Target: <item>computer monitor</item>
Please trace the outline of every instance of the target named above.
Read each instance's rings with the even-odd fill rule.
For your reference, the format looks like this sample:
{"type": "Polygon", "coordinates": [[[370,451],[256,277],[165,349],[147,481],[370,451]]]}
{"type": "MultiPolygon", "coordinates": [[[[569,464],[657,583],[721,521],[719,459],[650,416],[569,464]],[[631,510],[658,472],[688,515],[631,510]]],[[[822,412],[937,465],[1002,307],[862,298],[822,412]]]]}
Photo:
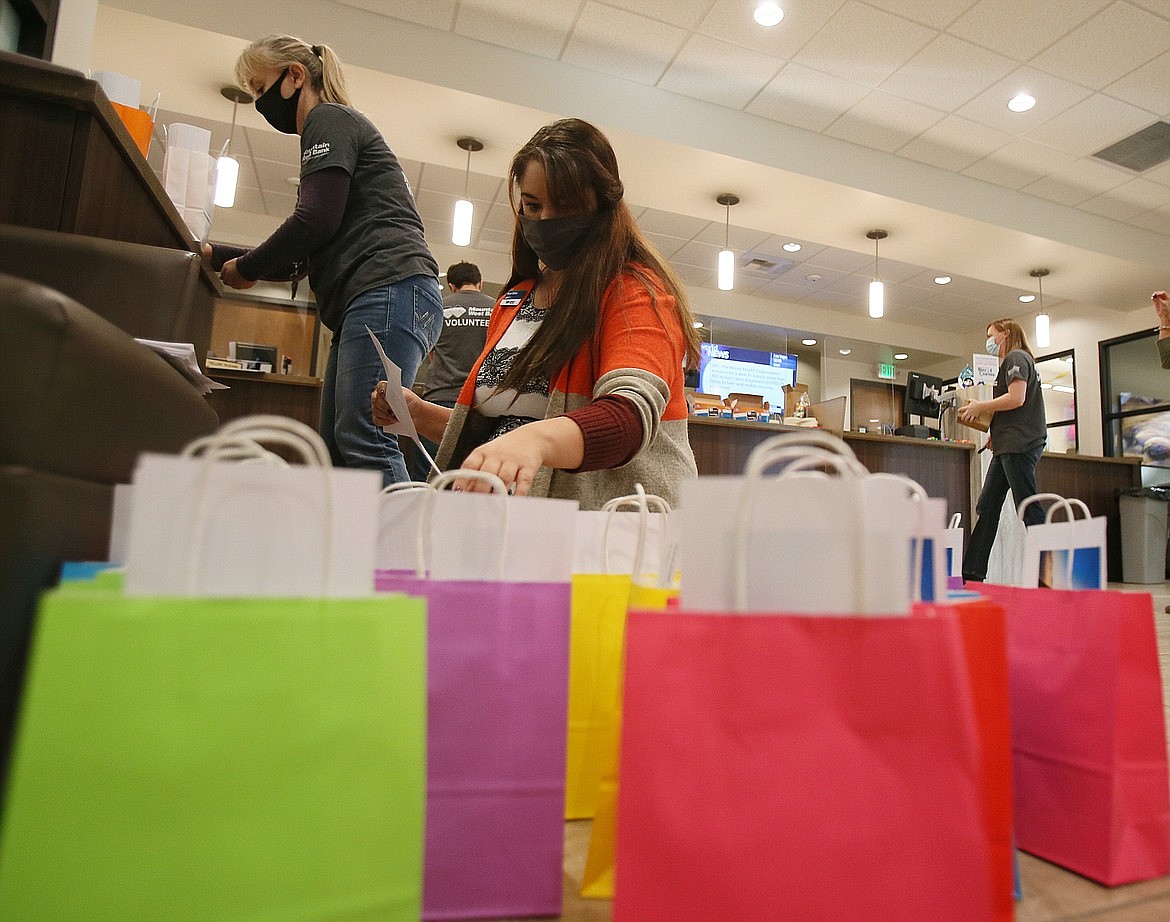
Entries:
{"type": "Polygon", "coordinates": [[[938,419],[940,415],[940,401],[943,395],[943,379],[916,372],[909,372],[907,376],[906,393],[904,403],[904,414],[908,423],[911,416],[938,419]]]}
{"type": "Polygon", "coordinates": [[[269,365],[271,371],[276,368],[278,357],[278,346],[266,344],[258,344],[233,341],[229,343],[229,358],[244,362],[256,362],[269,365]]]}
{"type": "Polygon", "coordinates": [[[710,343],[701,343],[698,391],[725,397],[732,393],[746,393],[759,395],[769,402],[770,407],[783,412],[785,401],[784,386],[796,383],[797,358],[795,354],[764,351],[710,343]]]}

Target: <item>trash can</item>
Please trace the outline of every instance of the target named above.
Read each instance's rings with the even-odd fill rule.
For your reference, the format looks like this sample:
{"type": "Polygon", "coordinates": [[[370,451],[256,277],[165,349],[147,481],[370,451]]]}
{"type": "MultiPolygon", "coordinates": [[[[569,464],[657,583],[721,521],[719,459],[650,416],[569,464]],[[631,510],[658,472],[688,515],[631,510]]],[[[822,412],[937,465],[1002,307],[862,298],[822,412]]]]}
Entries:
{"type": "Polygon", "coordinates": [[[1168,505],[1170,501],[1170,486],[1150,486],[1123,490],[1119,494],[1122,555],[1122,581],[1128,583],[1160,583],[1166,580],[1167,556],[1168,505]]]}

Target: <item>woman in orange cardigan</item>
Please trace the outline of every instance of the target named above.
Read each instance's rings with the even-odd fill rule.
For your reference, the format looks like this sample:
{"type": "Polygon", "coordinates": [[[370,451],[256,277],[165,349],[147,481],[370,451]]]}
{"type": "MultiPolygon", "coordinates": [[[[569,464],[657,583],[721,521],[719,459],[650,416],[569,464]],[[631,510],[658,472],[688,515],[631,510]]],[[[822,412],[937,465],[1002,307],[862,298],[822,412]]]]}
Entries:
{"type": "MultiPolygon", "coordinates": [[[[682,286],[664,260],[640,232],[625,202],[614,150],[599,129],[579,119],[564,119],[540,129],[512,160],[510,195],[516,214],[512,271],[493,313],[484,353],[471,371],[454,410],[426,402],[404,387],[404,396],[417,432],[440,442],[438,466],[496,473],[516,493],[577,499],[583,509],[597,509],[609,498],[634,492],[634,483],[677,503],[679,481],[697,475],[688,437],[683,370],[697,361],[698,338],[682,286]]],[[[381,381],[370,398],[376,425],[396,422],[381,381]]],[[[485,489],[479,481],[466,481],[467,489],[485,489]]]]}

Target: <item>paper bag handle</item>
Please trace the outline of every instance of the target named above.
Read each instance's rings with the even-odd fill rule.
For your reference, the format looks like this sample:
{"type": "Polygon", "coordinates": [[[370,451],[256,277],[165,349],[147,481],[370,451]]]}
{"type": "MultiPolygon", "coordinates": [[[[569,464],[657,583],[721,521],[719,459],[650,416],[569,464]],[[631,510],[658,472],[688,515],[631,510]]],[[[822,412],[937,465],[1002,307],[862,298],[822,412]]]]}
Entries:
{"type": "Polygon", "coordinates": [[[962,516],[960,512],[955,512],[951,517],[948,526],[949,529],[954,529],[960,527],[962,516]]]}
{"type": "Polygon", "coordinates": [[[237,461],[241,463],[259,463],[274,467],[288,467],[287,461],[275,453],[266,449],[253,439],[242,437],[226,440],[214,435],[210,435],[197,438],[185,446],[180,453],[181,457],[192,458],[204,456],[206,452],[214,450],[215,460],[224,461],[237,461]]]}
{"type": "Polygon", "coordinates": [[[856,517],[851,530],[855,540],[854,557],[858,571],[855,591],[854,608],[861,611],[866,562],[861,517],[862,500],[859,471],[867,473],[845,445],[846,452],[832,451],[818,445],[802,444],[799,436],[789,439],[782,435],[767,440],[760,446],[769,445],[768,452],[762,453],[754,465],[750,456],[744,473],[739,505],[735,516],[733,568],[734,605],[737,612],[747,611],[747,559],[748,527],[754,503],[754,491],[766,468],[781,461],[789,462],[777,479],[801,475],[810,476],[823,475],[819,468],[830,467],[851,486],[853,494],[851,506],[856,517]],[[786,440],[787,444],[777,444],[777,439],[786,440]]]}
{"type": "Polygon", "coordinates": [[[326,538],[321,556],[322,596],[327,593],[328,575],[332,570],[332,541],[328,538],[333,522],[333,495],[330,474],[332,467],[327,448],[318,433],[303,423],[288,417],[276,415],[253,415],[230,421],[210,437],[204,449],[194,491],[194,519],[192,525],[192,552],[189,556],[186,577],[186,595],[194,596],[206,527],[206,490],[212,467],[220,458],[221,448],[245,441],[270,441],[286,445],[299,453],[307,465],[322,470],[323,516],[326,538]]]}
{"type": "MultiPolygon", "coordinates": [[[[648,536],[649,513],[652,506],[656,512],[668,514],[672,511],[669,502],[655,494],[647,494],[641,483],[635,483],[636,493],[612,499],[603,504],[601,511],[607,513],[606,523],[603,533],[605,572],[610,572],[609,538],[612,513],[627,505],[634,505],[639,514],[639,523],[637,540],[632,569],[633,578],[637,580],[642,574],[646,541],[648,536]]],[[[673,554],[669,551],[664,533],[660,554],[658,579],[660,588],[665,586],[662,568],[673,565],[673,554]]]]}
{"type": "Polygon", "coordinates": [[[745,477],[758,476],[779,461],[791,456],[791,448],[800,447],[817,448],[844,458],[855,474],[864,474],[869,472],[860,463],[852,449],[841,439],[829,433],[817,430],[807,430],[800,432],[782,433],[769,437],[756,446],[748,456],[743,473],[745,477]]]}
{"type": "Polygon", "coordinates": [[[381,495],[387,495],[398,492],[402,492],[416,490],[429,490],[433,489],[432,485],[427,482],[413,481],[404,481],[390,484],[384,487],[381,491],[381,495]]]}
{"type": "Polygon", "coordinates": [[[491,495],[499,497],[500,522],[499,553],[497,564],[498,578],[502,579],[507,555],[507,540],[509,525],[508,489],[497,475],[481,471],[459,469],[445,472],[434,477],[429,483],[432,495],[427,497],[420,517],[416,541],[417,554],[416,577],[425,578],[432,551],[432,526],[435,498],[440,491],[459,480],[476,480],[487,483],[491,488],[491,495]]]}

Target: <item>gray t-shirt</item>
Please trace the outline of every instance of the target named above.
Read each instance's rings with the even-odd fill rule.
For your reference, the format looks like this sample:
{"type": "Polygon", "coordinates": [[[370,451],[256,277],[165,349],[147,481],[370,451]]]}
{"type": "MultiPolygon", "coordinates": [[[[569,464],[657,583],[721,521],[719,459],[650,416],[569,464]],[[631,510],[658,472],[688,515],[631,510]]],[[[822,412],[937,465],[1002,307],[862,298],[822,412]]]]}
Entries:
{"type": "Polygon", "coordinates": [[[992,418],[990,433],[993,451],[997,454],[1008,452],[1024,452],[1032,450],[1046,442],[1046,419],[1039,376],[1033,359],[1028,353],[1021,350],[1013,350],[1006,355],[1001,362],[993,390],[994,398],[1007,393],[1010,383],[1016,380],[1024,380],[1027,385],[1026,396],[1023,405],[1013,410],[996,412],[992,418]]]}
{"type": "Polygon", "coordinates": [[[334,166],[345,170],[352,179],[342,222],[335,236],[308,258],[309,273],[322,323],[331,331],[338,331],[346,307],[354,297],[370,289],[417,275],[438,276],[438,267],[426,243],[423,225],[402,167],[376,127],[356,109],[332,103],[320,103],[308,112],[301,137],[301,177],[334,166]]]}
{"type": "Polygon", "coordinates": [[[434,402],[455,402],[473,365],[484,349],[489,321],[494,305],[492,298],[478,290],[464,290],[452,293],[444,299],[444,319],[441,335],[432,353],[424,399],[434,402]]]}

